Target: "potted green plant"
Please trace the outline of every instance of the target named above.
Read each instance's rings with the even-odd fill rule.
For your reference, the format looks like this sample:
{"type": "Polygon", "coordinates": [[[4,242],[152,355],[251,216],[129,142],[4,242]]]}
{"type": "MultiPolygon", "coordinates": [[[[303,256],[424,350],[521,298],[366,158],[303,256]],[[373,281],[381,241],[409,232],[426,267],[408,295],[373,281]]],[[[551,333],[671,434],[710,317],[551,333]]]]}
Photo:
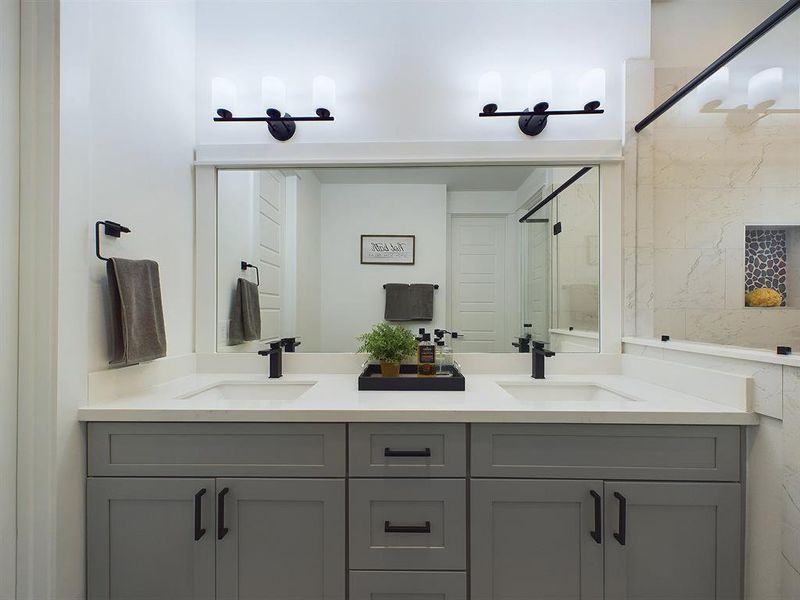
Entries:
{"type": "Polygon", "coordinates": [[[376,324],[371,331],[356,338],[361,343],[357,352],[364,352],[369,354],[371,360],[380,362],[381,374],[385,376],[398,376],[400,372],[400,364],[403,359],[413,356],[417,349],[417,342],[415,336],[406,328],[400,325],[393,326],[387,322],[376,324]]]}

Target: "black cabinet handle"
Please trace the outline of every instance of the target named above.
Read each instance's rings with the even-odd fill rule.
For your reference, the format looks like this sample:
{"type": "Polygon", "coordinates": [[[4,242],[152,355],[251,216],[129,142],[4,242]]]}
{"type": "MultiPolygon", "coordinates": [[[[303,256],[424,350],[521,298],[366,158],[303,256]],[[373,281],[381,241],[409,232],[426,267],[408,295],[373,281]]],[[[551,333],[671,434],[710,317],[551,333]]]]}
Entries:
{"type": "Polygon", "coordinates": [[[218,540],[222,540],[229,531],[227,527],[225,527],[225,497],[229,492],[229,488],[225,487],[219,492],[218,497],[218,540]]]}
{"type": "Polygon", "coordinates": [[[196,493],[194,497],[194,540],[199,541],[206,532],[206,529],[202,528],[202,498],[206,493],[207,489],[203,488],[196,493]]]}
{"type": "Polygon", "coordinates": [[[390,521],[385,521],[384,532],[387,533],[414,533],[427,534],[431,533],[431,525],[430,521],[426,521],[424,526],[414,526],[392,525],[390,521]]]}
{"type": "Polygon", "coordinates": [[[431,457],[431,448],[426,448],[423,450],[393,450],[388,447],[384,449],[384,457],[431,457]]]}
{"type": "Polygon", "coordinates": [[[625,546],[626,544],[626,506],[627,502],[625,497],[618,492],[614,492],[614,497],[619,501],[618,532],[613,534],[614,538],[618,541],[620,545],[625,546]]]}
{"type": "Polygon", "coordinates": [[[601,496],[595,491],[590,489],[590,494],[594,500],[594,530],[590,531],[590,535],[597,544],[602,544],[602,513],[601,496]]]}

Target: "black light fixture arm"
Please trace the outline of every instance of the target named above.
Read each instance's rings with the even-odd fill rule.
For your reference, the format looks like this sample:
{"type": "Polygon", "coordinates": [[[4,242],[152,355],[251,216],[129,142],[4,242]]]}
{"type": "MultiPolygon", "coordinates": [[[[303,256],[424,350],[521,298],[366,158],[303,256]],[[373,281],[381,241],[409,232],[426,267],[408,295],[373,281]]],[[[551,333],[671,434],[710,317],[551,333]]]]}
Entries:
{"type": "Polygon", "coordinates": [[[635,132],[639,133],[699,86],[746,49],[780,23],[800,8],[800,0],[790,0],[765,20],[696,76],[676,92],[638,123],[634,126],[635,132]]]}
{"type": "Polygon", "coordinates": [[[224,108],[220,108],[216,111],[218,116],[213,119],[214,122],[267,122],[269,131],[274,137],[280,141],[286,141],[292,137],[296,130],[295,122],[328,121],[335,121],[329,109],[323,108],[316,108],[316,116],[304,116],[298,117],[292,116],[288,113],[282,113],[278,110],[274,108],[268,108],[266,112],[266,116],[250,117],[240,117],[234,116],[230,110],[224,108]]]}
{"type": "MultiPolygon", "coordinates": [[[[520,223],[528,222],[528,218],[546,205],[554,199],[561,193],[576,182],[594,167],[588,166],[580,169],[570,178],[531,209],[523,216],[519,220],[520,223]]],[[[534,220],[535,222],[539,220],[534,220]]]]}
{"type": "Polygon", "coordinates": [[[596,114],[604,114],[604,109],[600,108],[601,104],[599,101],[591,101],[585,105],[583,109],[575,110],[550,110],[547,102],[537,103],[532,110],[514,111],[499,111],[497,104],[492,103],[485,105],[478,116],[483,117],[519,117],[519,129],[528,136],[536,136],[544,130],[549,116],[596,114]]]}

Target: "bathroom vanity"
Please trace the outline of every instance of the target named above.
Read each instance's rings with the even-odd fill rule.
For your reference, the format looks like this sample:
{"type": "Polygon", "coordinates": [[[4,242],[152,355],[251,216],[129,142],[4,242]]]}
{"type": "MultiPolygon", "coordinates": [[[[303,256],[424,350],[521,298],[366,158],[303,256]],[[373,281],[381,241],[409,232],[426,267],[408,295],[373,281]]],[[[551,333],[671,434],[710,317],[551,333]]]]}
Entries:
{"type": "MultiPolygon", "coordinates": [[[[171,422],[157,422],[158,413],[131,402],[81,411],[88,424],[88,598],[163,598],[368,599],[390,597],[491,600],[518,598],[740,597],[742,573],[742,425],[755,422],[751,413],[721,409],[716,418],[708,412],[674,413],[673,420],[696,424],[643,424],[648,411],[606,417],[631,423],[531,423],[531,413],[498,410],[481,416],[464,410],[464,422],[376,422],[382,417],[400,421],[398,414],[367,406],[379,396],[355,392],[361,411],[345,413],[361,422],[311,422],[332,419],[333,415],[305,411],[307,422],[264,422],[272,415],[281,420],[290,410],[261,412],[261,422],[225,422],[237,419],[255,421],[255,413],[219,413],[220,422],[191,422],[209,417],[209,405],[181,417],[162,406],[171,422]]],[[[450,394],[450,412],[437,414],[430,397],[424,399],[436,421],[469,403],[462,393],[439,393],[443,403],[450,394]]],[[[590,420],[590,415],[575,412],[575,421],[590,420]]]]}

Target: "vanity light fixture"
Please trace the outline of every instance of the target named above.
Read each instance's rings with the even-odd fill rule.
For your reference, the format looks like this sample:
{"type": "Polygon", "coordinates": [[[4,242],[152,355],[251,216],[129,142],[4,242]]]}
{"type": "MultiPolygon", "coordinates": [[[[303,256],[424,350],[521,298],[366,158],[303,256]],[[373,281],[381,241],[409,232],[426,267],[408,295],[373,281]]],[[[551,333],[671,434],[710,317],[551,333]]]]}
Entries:
{"type": "Polygon", "coordinates": [[[521,131],[528,136],[536,136],[545,129],[549,116],[590,114],[597,115],[605,113],[601,107],[605,99],[605,70],[595,69],[585,74],[581,81],[581,96],[587,101],[582,110],[549,110],[552,99],[552,78],[549,71],[541,71],[531,76],[528,87],[528,95],[533,104],[533,108],[520,111],[499,111],[497,102],[501,99],[501,88],[500,75],[495,72],[488,73],[481,77],[479,85],[479,93],[484,106],[478,117],[518,117],[518,124],[521,131]]]}
{"type": "Polygon", "coordinates": [[[319,107],[315,111],[316,115],[296,117],[282,110],[286,98],[285,87],[279,79],[272,77],[266,77],[262,79],[262,102],[267,105],[266,116],[250,117],[241,117],[235,116],[230,108],[218,108],[216,112],[218,116],[212,119],[216,122],[266,122],[270,133],[274,138],[280,141],[286,141],[292,138],[296,130],[296,122],[327,121],[334,121],[331,111],[335,95],[334,81],[327,77],[320,76],[314,79],[314,103],[319,107]]]}

